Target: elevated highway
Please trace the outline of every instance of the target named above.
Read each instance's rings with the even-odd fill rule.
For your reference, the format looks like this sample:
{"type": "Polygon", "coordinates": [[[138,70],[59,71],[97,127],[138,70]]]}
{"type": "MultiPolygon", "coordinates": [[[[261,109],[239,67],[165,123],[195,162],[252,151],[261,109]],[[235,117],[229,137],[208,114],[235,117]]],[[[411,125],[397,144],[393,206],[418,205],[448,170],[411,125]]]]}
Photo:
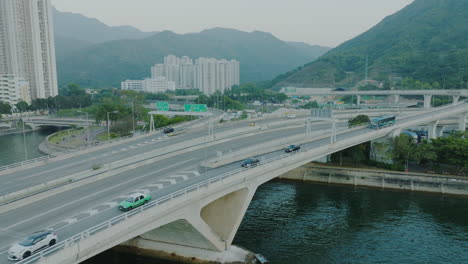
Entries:
{"type": "Polygon", "coordinates": [[[357,102],[359,106],[361,100],[361,96],[366,95],[372,95],[376,96],[380,95],[389,96],[394,96],[394,102],[398,104],[400,100],[400,96],[423,96],[424,100],[424,108],[431,108],[431,101],[433,96],[449,96],[453,98],[453,102],[456,103],[462,98],[468,98],[468,90],[464,89],[455,89],[433,90],[384,90],[362,91],[341,91],[340,89],[330,88],[307,88],[285,87],[280,90],[289,96],[346,96],[353,95],[357,96],[357,102]]]}
{"type": "MultiPolygon", "coordinates": [[[[6,258],[5,251],[10,244],[22,236],[38,229],[51,227],[57,230],[62,241],[56,246],[42,253],[44,258],[39,263],[78,263],[109,248],[125,242],[134,244],[147,243],[162,248],[169,248],[176,243],[180,250],[193,249],[221,252],[229,248],[248,205],[259,185],[297,167],[340,150],[374,139],[386,136],[412,126],[431,124],[443,119],[462,116],[466,121],[467,103],[455,105],[416,113],[410,116],[399,118],[395,126],[373,131],[365,127],[347,130],[345,122],[339,126],[341,132],[331,143],[329,138],[320,138],[304,144],[302,152],[285,156],[281,150],[260,155],[261,165],[251,169],[241,169],[238,163],[231,163],[215,169],[200,168],[199,164],[208,159],[253,146],[260,148],[273,140],[302,134],[311,137],[329,133],[330,124],[318,122],[313,127],[313,135],[306,135],[303,124],[282,126],[280,122],[275,124],[258,122],[255,127],[248,127],[244,121],[242,132],[233,125],[224,125],[217,128],[216,134],[208,137],[204,128],[168,138],[156,133],[146,137],[55,161],[28,169],[4,174],[6,181],[3,193],[23,188],[20,182],[15,181],[16,177],[41,182],[47,181],[88,170],[92,160],[99,156],[109,162],[120,161],[146,152],[146,157],[140,157],[127,166],[115,168],[115,174],[89,184],[85,184],[23,206],[19,206],[0,215],[1,228],[0,241],[0,264],[6,258]],[[137,210],[126,213],[119,212],[115,205],[127,195],[138,190],[151,193],[155,201],[137,210]],[[201,140],[197,144],[179,148],[160,155],[154,151],[189,141],[201,140]],[[245,132],[245,126],[250,130],[245,132]]],[[[37,260],[38,255],[23,263],[37,260]]]]}

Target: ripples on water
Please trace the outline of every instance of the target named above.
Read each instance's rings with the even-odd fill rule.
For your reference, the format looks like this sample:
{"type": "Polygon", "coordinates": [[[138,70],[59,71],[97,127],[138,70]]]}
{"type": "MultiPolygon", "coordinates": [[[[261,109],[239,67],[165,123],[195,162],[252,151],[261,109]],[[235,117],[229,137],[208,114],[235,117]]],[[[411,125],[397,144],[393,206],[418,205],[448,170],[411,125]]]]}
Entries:
{"type": "MultiPolygon", "coordinates": [[[[279,181],[273,181],[260,187],[255,196],[236,236],[234,243],[265,255],[273,264],[384,263],[439,263],[468,264],[468,202],[467,198],[416,193],[385,191],[374,189],[321,185],[279,181]]],[[[154,264],[169,264],[169,263],[132,256],[107,252],[85,263],[154,264]]]]}

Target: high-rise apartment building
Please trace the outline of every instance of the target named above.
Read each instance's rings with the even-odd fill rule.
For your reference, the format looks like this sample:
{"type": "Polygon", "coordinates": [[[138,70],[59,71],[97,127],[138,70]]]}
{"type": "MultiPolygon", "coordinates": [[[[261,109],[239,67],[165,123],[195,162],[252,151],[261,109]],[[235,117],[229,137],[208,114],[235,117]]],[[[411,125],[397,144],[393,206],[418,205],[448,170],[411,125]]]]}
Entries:
{"type": "MultiPolygon", "coordinates": [[[[0,0],[0,75],[7,76],[13,76],[18,80],[26,80],[29,84],[31,99],[42,98],[46,98],[58,95],[57,76],[56,69],[55,50],[51,7],[50,0],[0,0]]],[[[28,98],[20,98],[25,101],[28,98]]]]}
{"type": "Polygon", "coordinates": [[[153,66],[151,70],[152,74],[152,78],[163,77],[167,78],[168,81],[173,81],[178,89],[198,89],[209,96],[217,91],[223,93],[234,85],[238,85],[240,82],[239,67],[239,62],[235,60],[219,60],[212,58],[198,58],[194,64],[192,59],[186,56],[179,58],[173,55],[169,55],[164,58],[164,64],[157,64],[153,66]]]}

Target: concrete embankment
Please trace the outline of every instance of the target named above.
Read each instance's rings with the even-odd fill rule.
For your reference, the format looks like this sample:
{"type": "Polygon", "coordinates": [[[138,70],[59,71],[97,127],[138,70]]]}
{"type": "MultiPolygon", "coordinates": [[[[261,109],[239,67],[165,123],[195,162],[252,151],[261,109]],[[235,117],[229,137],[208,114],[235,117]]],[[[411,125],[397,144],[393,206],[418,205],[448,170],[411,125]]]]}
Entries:
{"type": "Polygon", "coordinates": [[[306,181],[331,184],[338,184],[358,186],[374,187],[384,189],[390,189],[421,192],[427,192],[443,194],[447,194],[468,196],[468,178],[464,177],[418,173],[407,173],[390,171],[363,169],[358,169],[338,167],[322,166],[315,164],[309,164],[300,167],[278,177],[284,179],[306,181]]]}
{"type": "Polygon", "coordinates": [[[220,252],[201,250],[194,248],[189,248],[175,245],[171,245],[168,247],[163,244],[138,238],[137,238],[115,247],[112,250],[119,252],[145,257],[151,259],[174,261],[178,263],[193,264],[250,264],[255,263],[255,254],[239,247],[232,245],[225,252],[220,252]]]}

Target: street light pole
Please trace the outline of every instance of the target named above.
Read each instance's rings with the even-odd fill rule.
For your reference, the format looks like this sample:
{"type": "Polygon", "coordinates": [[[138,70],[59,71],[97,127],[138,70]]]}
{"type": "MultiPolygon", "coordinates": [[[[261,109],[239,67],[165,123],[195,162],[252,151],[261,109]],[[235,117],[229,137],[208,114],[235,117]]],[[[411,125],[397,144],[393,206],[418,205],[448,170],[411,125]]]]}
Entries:
{"type": "Polygon", "coordinates": [[[135,121],[134,106],[134,100],[132,100],[132,121],[133,135],[135,132],[135,121]]]}
{"type": "Polygon", "coordinates": [[[116,114],[114,113],[118,113],[118,111],[114,111],[110,112],[107,112],[107,123],[108,141],[110,141],[110,125],[109,114],[111,113],[116,114]]]}
{"type": "Polygon", "coordinates": [[[21,117],[22,125],[23,139],[24,143],[24,147],[25,157],[27,161],[28,159],[28,155],[26,142],[25,135],[25,129],[23,117],[22,119],[21,117]]]}

